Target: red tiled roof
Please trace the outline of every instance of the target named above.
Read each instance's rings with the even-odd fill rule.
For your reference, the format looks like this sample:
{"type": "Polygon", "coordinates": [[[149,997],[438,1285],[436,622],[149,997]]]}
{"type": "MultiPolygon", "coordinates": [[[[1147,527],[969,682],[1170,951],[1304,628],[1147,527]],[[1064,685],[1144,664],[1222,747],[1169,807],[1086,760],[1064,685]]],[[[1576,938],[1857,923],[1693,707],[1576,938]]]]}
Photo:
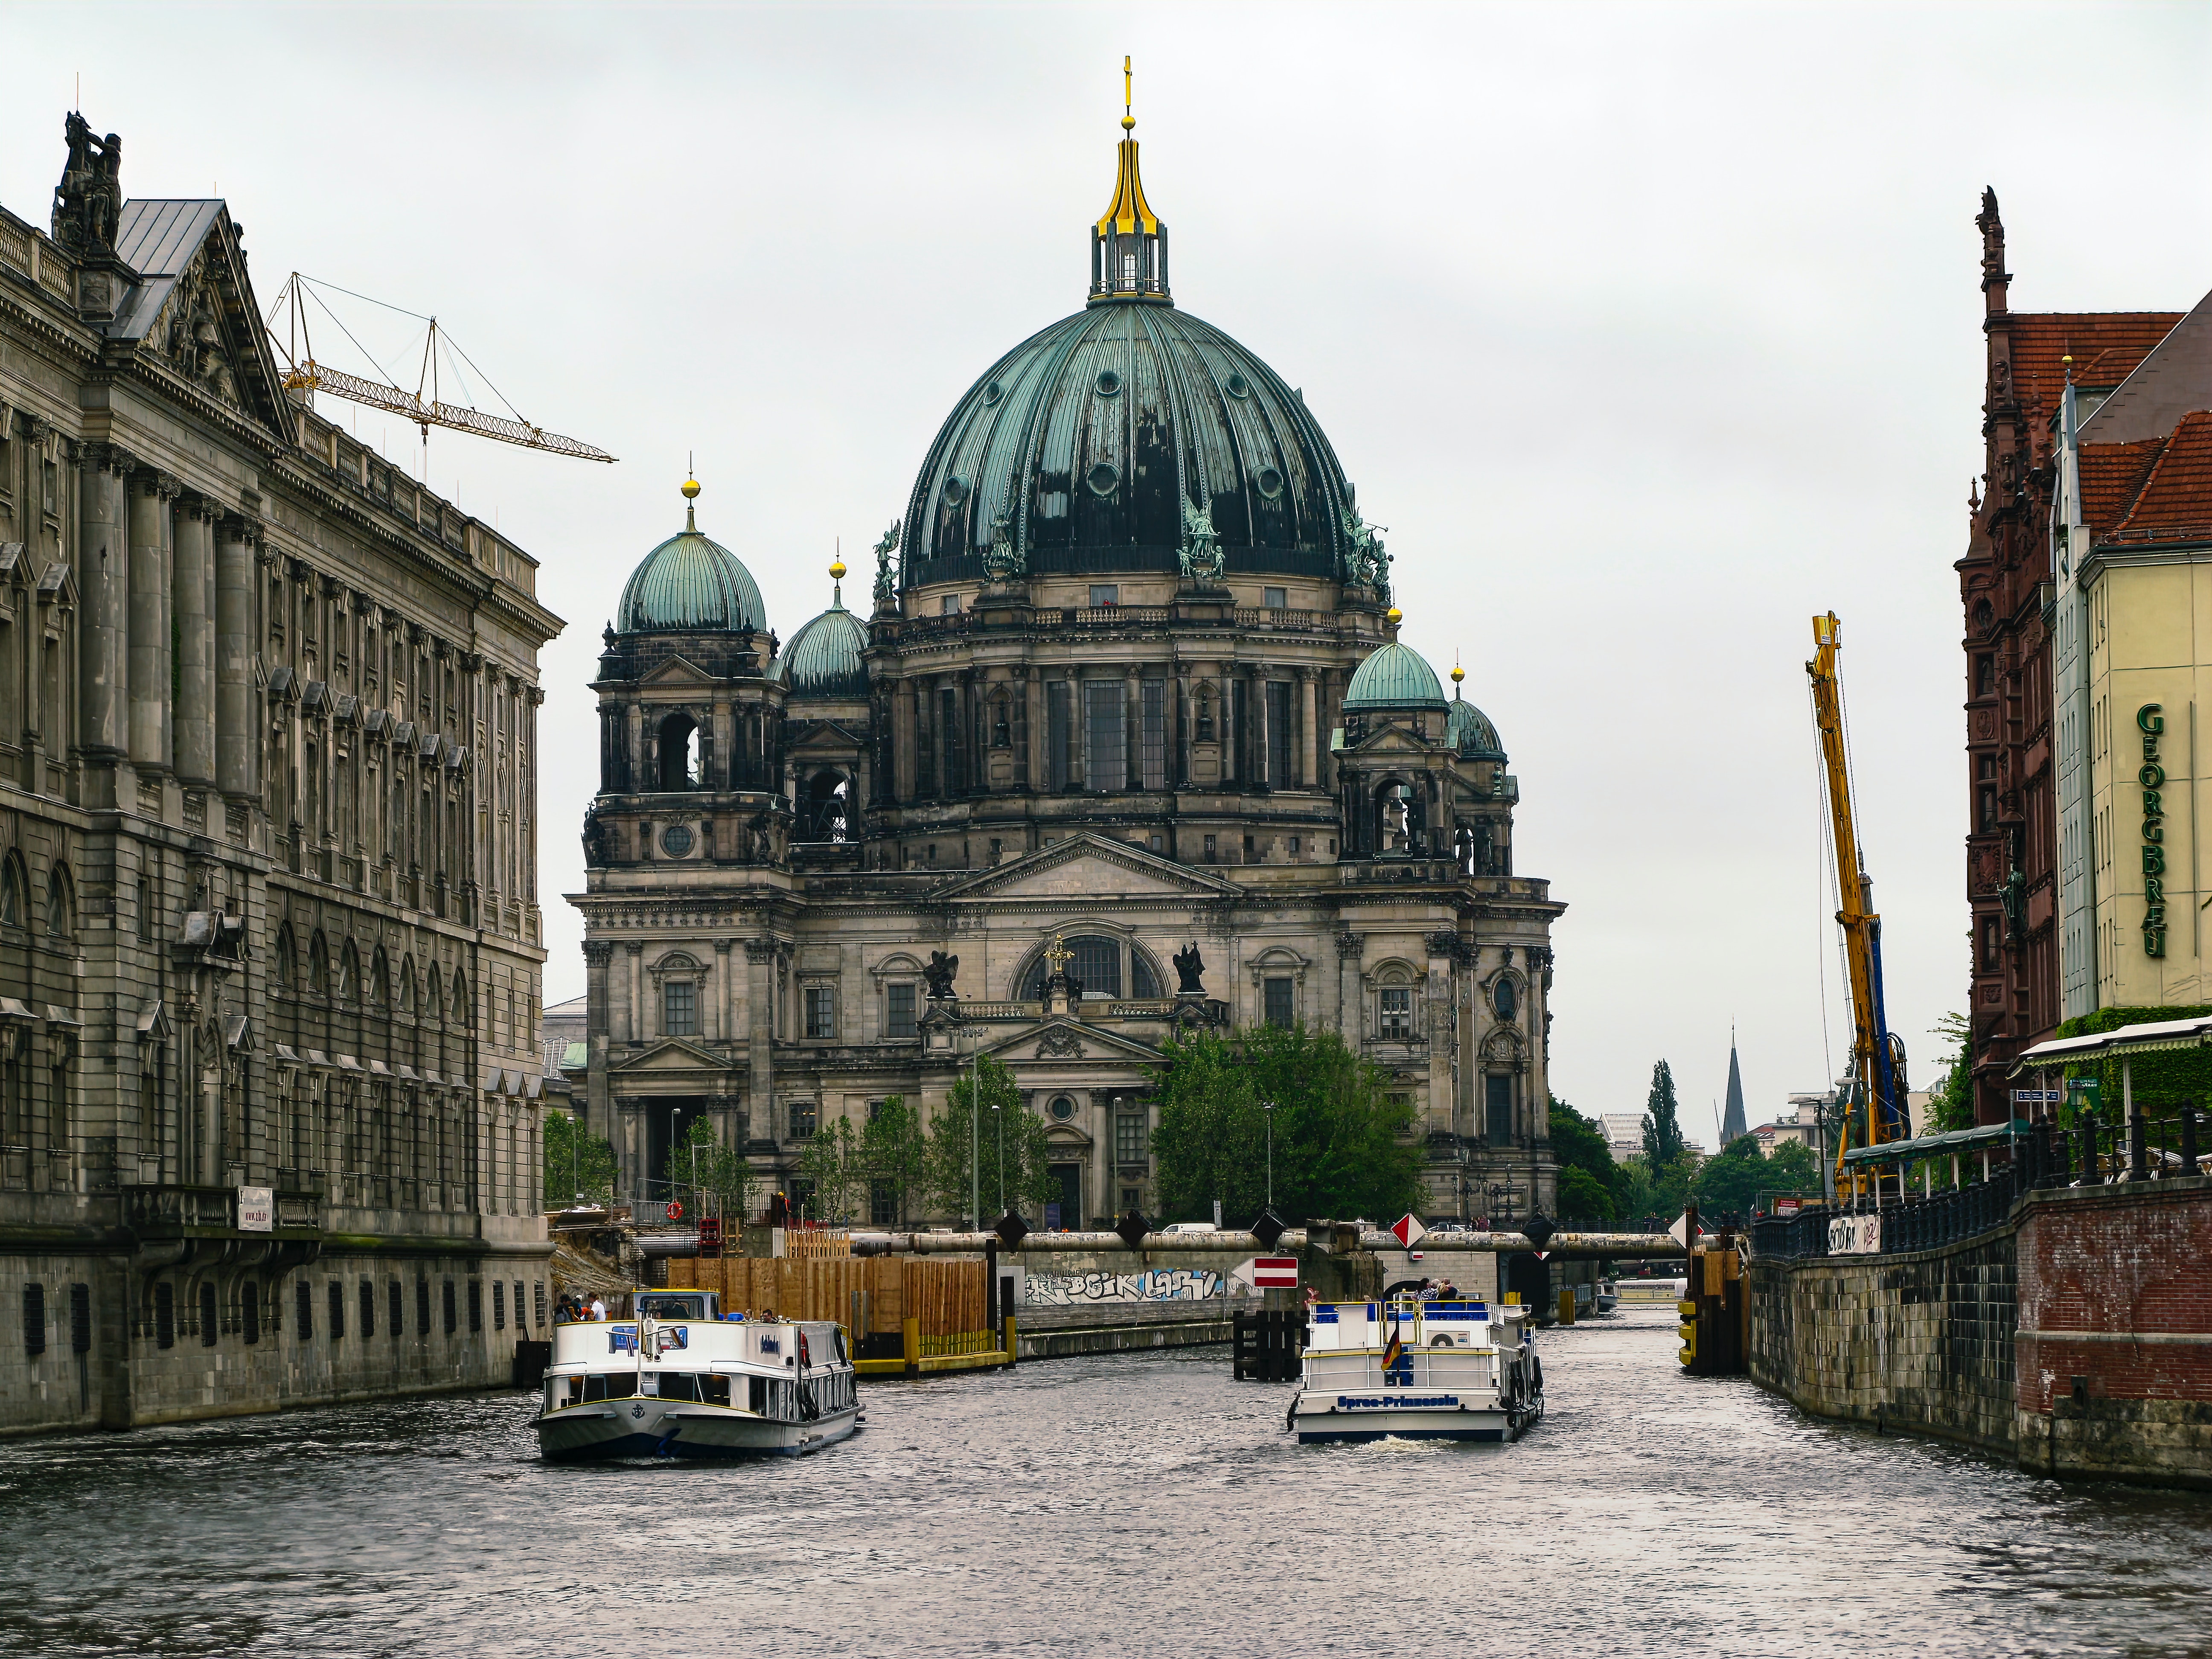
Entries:
{"type": "Polygon", "coordinates": [[[2022,403],[2055,410],[2065,379],[2064,356],[2071,355],[2076,386],[2116,387],[2185,315],[2178,313],[2016,313],[2010,318],[2012,379],[2022,403]]]}
{"type": "Polygon", "coordinates": [[[2079,453],[2082,516],[2094,538],[2103,538],[2130,512],[2165,447],[2165,438],[2128,444],[2082,446],[2079,453]]]}
{"type": "MultiPolygon", "coordinates": [[[[2212,411],[2198,411],[2184,416],[2154,465],[2126,516],[2111,532],[2112,539],[2133,543],[2212,537],[2212,411]]],[[[2114,446],[2118,448],[2138,448],[2143,446],[2114,446]]]]}

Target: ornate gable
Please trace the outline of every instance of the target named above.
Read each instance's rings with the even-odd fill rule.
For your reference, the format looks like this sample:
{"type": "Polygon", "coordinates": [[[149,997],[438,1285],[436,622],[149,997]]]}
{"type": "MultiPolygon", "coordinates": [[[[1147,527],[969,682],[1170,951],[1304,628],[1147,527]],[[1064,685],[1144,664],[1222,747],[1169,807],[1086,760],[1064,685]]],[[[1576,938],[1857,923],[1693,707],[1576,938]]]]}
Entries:
{"type": "Polygon", "coordinates": [[[116,257],[137,274],[137,283],[118,311],[112,335],[137,341],[147,356],[201,394],[289,444],[296,441],[282,377],[262,325],[260,307],[248,278],[240,230],[220,200],[141,199],[125,204],[116,240],[116,257]]]}
{"type": "Polygon", "coordinates": [[[932,896],[939,902],[1024,899],[1048,899],[1063,904],[1073,898],[1095,899],[1102,894],[1116,896],[1177,896],[1196,898],[1237,897],[1244,890],[1233,882],[1118,841],[1085,831],[976,875],[954,878],[932,896]]]}
{"type": "Polygon", "coordinates": [[[671,1073],[694,1073],[703,1068],[719,1072],[729,1070],[728,1062],[704,1049],[682,1039],[664,1039],[640,1053],[617,1060],[609,1069],[635,1075],[671,1073]]]}

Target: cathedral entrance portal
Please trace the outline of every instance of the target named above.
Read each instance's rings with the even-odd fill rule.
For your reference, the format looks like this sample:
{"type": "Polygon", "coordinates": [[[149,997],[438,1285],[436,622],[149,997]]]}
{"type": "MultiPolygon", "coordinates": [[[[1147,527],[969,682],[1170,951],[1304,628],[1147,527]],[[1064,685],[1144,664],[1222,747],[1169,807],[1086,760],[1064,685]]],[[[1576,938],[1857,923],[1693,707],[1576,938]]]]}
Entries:
{"type": "MultiPolygon", "coordinates": [[[[1070,1230],[1080,1230],[1083,1224],[1081,1197],[1082,1187],[1082,1166],[1078,1163],[1050,1164],[1049,1172],[1057,1189],[1057,1225],[1070,1230]]],[[[1054,1217],[1048,1215],[1048,1228],[1053,1224],[1054,1217]]]]}
{"type": "Polygon", "coordinates": [[[675,1188],[670,1184],[668,1164],[671,1153],[687,1140],[693,1123],[707,1111],[707,1101],[696,1098],[649,1100],[643,1104],[646,1158],[637,1180],[637,1197],[648,1201],[665,1201],[681,1194],[681,1170],[675,1188]]]}

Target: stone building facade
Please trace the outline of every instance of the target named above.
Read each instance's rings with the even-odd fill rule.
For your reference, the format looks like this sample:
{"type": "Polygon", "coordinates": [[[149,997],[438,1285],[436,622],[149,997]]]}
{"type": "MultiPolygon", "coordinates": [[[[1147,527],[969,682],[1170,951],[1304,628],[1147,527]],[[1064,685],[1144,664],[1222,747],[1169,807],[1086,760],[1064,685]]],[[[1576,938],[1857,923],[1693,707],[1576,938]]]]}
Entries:
{"type": "MultiPolygon", "coordinates": [[[[2052,521],[2061,405],[2069,378],[2089,408],[2120,385],[2181,318],[2175,313],[2020,313],[2010,309],[2003,225],[1991,191],[1976,222],[1982,234],[1981,284],[1985,301],[1984,471],[1970,490],[1969,550],[1957,563],[1963,612],[1969,830],[1966,848],[1972,957],[1971,1038],[1977,1121],[2002,1121],[2011,1115],[2006,1073],[2018,1052],[2050,1035],[2060,1019],[2095,1007],[2094,955],[2086,935],[2067,943],[2059,915],[2062,798],[2081,782],[2058,775],[2053,634],[2063,614],[2053,609],[2052,521]]],[[[2080,860],[2087,844],[2077,836],[2068,856],[2080,860]]]]}
{"type": "Polygon", "coordinates": [[[16,1332],[0,1363],[0,1431],[132,1424],[504,1380],[521,1326],[540,1322],[547,1249],[538,1212],[540,939],[534,857],[536,653],[560,625],[537,601],[529,556],[408,480],[286,387],[261,329],[240,229],[221,199],[125,199],[118,143],[69,118],[70,160],[46,230],[0,211],[0,1292],[16,1332]]]}
{"type": "Polygon", "coordinates": [[[601,787],[586,821],[586,1113],[616,1146],[628,1193],[664,1197],[667,1154],[700,1116],[787,1187],[806,1135],[896,1093],[936,1110],[974,1046],[1002,1058],[1048,1128],[1064,1221],[1090,1222],[1152,1205],[1151,1069],[1180,1017],[1234,1025],[1297,1021],[1341,1032],[1416,1104],[1429,1152],[1426,1211],[1449,1218],[1554,1201],[1546,1071],[1554,902],[1543,880],[1516,872],[1512,820],[1518,790],[1494,726],[1399,639],[1387,552],[1302,395],[1237,341],[1175,307],[1167,284],[1167,231],[1145,198],[1133,137],[1121,142],[1113,204],[1092,228],[1089,304],[1008,351],[968,388],[927,452],[904,513],[880,543],[869,615],[832,605],[780,645],[744,564],[688,520],[630,577],[599,664],[601,787]],[[926,969],[933,951],[958,958],[949,996],[933,996],[926,969]],[[1055,940],[1079,997],[1047,995],[1055,940]],[[1194,944],[1203,963],[1194,988],[1169,964],[1194,944]]]}

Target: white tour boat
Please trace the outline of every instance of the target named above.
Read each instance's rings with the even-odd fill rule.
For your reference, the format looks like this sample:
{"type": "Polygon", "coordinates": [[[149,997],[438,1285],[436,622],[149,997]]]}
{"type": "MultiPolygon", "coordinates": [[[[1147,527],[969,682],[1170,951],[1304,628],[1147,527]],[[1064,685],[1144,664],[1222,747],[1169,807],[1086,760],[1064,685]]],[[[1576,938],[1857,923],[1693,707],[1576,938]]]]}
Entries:
{"type": "Polygon", "coordinates": [[[1300,1442],[1376,1441],[1385,1437],[1504,1442],[1516,1438],[1543,1413],[1543,1379],[1529,1327],[1531,1309],[1510,1305],[1493,1309],[1479,1301],[1427,1301],[1403,1299],[1316,1304],[1310,1310],[1301,1389],[1285,1419],[1300,1442]]]}
{"type": "Polygon", "coordinates": [[[543,1455],[554,1459],[655,1455],[701,1457],[811,1452],[849,1437],[860,1422],[854,1370],[844,1329],[833,1322],[757,1320],[720,1314],[716,1292],[695,1291],[638,1292],[633,1320],[568,1322],[556,1327],[538,1430],[543,1455]]]}

